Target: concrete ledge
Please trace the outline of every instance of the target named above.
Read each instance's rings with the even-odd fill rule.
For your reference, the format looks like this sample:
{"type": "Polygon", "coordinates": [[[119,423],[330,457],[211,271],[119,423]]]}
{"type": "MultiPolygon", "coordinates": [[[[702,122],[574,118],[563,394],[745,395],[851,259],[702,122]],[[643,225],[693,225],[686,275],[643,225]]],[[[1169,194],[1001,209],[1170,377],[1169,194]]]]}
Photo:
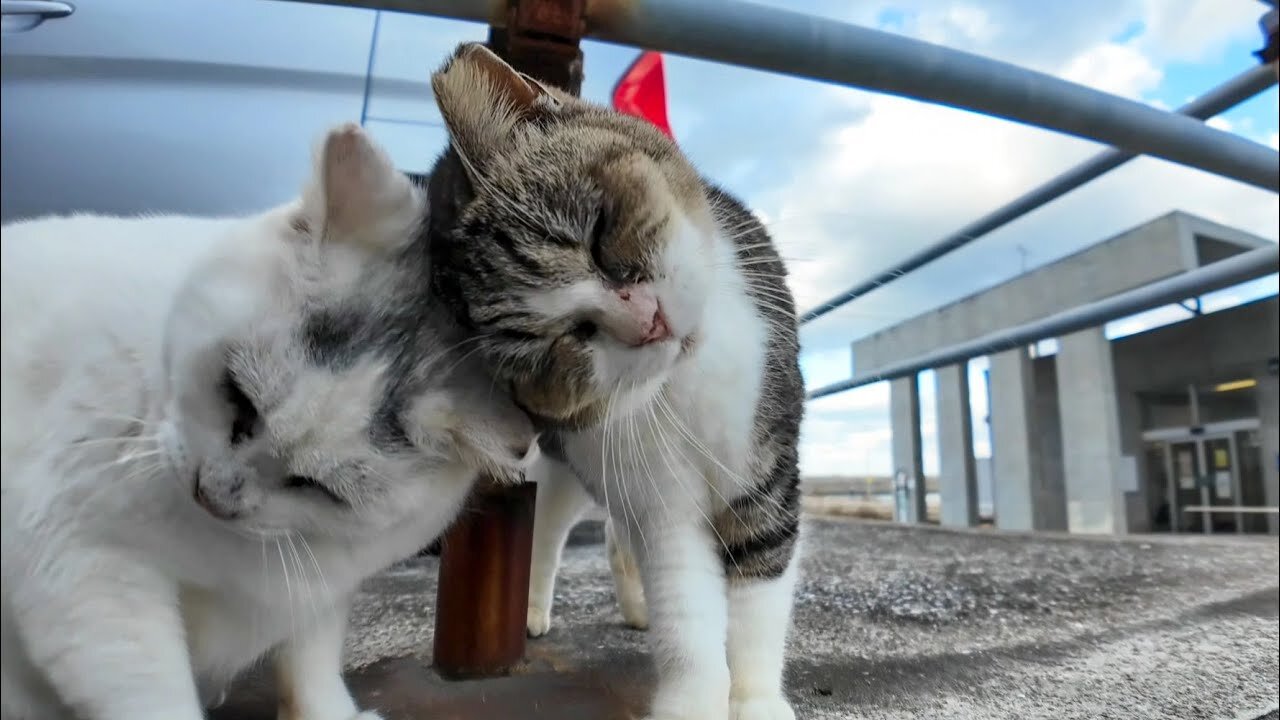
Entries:
{"type": "Polygon", "coordinates": [[[923,355],[931,350],[960,344],[1000,330],[1043,318],[1056,312],[1099,300],[1269,244],[1266,239],[1180,211],[1173,211],[1003,282],[861,338],[852,344],[853,378],[871,377],[893,364],[923,355]]]}

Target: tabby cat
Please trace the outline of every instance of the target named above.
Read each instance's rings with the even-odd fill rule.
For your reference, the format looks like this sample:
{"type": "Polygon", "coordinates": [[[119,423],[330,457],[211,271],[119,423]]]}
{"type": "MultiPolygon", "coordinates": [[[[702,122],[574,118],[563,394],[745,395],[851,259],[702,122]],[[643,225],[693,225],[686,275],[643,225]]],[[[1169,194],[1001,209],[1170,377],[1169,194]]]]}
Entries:
{"type": "Polygon", "coordinates": [[[575,478],[609,511],[620,552],[633,558],[643,585],[659,683],[649,711],[652,718],[784,720],[794,717],[782,687],[785,644],[790,621],[799,530],[797,444],[803,404],[795,308],[783,264],[763,226],[738,201],[700,177],[673,142],[650,124],[567,95],[518,73],[481,45],[465,43],[433,77],[433,88],[452,140],[429,179],[427,236],[433,291],[467,332],[483,365],[542,431],[543,483],[575,478]]]}

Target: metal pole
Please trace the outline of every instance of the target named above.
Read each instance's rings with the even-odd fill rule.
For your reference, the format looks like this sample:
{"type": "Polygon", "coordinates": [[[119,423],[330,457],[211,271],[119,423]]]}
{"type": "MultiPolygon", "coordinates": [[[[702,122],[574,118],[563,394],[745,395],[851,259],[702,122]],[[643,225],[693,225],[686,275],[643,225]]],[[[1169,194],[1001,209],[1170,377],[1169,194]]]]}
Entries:
{"type": "Polygon", "coordinates": [[[1280,257],[1280,246],[1270,245],[1246,252],[1209,265],[1028,323],[988,334],[982,337],[894,364],[871,376],[850,379],[816,389],[806,394],[809,400],[951,364],[979,356],[1080,330],[1189,297],[1199,295],[1276,272],[1280,257]]]}
{"type": "MultiPolygon", "coordinates": [[[[1101,153],[1026,193],[1011,202],[911,255],[897,264],[803,313],[799,322],[805,323],[822,316],[1003,226],[1060,197],[1136,157],[1135,153],[1113,149],[1101,153]]],[[[1277,81],[1272,69],[1265,66],[1255,66],[1179,108],[1178,113],[1203,120],[1221,113],[1275,85],[1277,81]]]]}
{"type": "MultiPolygon", "coordinates": [[[[1187,118],[1018,66],[892,34],[786,10],[739,1],[643,0],[604,2],[597,0],[586,8],[587,35],[599,39],[874,90],[987,114],[1097,141],[1193,167],[1273,191],[1280,190],[1280,154],[1267,147],[1187,118]]],[[[485,0],[469,3],[458,0],[327,0],[326,4],[372,7],[497,23],[503,23],[501,1],[485,0]]]]}

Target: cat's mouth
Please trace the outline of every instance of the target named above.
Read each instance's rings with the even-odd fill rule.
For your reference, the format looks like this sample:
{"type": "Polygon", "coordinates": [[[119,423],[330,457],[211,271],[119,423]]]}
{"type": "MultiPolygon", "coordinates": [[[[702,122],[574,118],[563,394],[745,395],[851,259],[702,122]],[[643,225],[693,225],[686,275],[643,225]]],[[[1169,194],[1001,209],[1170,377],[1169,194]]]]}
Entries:
{"type": "Polygon", "coordinates": [[[680,339],[680,348],[676,359],[681,359],[691,355],[698,342],[698,337],[696,332],[691,332],[680,339]]]}

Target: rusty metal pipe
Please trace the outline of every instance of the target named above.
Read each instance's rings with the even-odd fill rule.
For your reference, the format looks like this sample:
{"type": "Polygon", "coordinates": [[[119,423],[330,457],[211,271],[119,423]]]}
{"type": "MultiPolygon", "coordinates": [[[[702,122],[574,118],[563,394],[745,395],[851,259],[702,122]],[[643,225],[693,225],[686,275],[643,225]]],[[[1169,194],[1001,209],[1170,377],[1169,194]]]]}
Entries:
{"type": "Polygon", "coordinates": [[[523,660],[526,634],[527,608],[536,484],[524,484],[511,488],[478,490],[464,513],[448,532],[443,543],[437,595],[433,655],[433,664],[441,676],[452,680],[505,675],[523,660]]]}

